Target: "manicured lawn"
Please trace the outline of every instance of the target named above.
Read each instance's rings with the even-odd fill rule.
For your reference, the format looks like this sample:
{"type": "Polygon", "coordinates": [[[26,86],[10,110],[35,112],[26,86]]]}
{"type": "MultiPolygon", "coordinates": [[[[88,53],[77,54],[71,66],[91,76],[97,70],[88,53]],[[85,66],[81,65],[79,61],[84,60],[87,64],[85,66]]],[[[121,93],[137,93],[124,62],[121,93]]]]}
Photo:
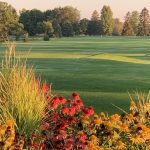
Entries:
{"type": "MultiPolygon", "coordinates": [[[[150,37],[96,37],[79,37],[71,38],[53,39],[48,42],[40,41],[31,41],[27,43],[17,42],[17,49],[20,53],[21,57],[28,58],[28,63],[34,65],[38,76],[41,76],[42,80],[47,80],[47,83],[52,83],[53,93],[59,95],[70,96],[73,91],[77,91],[80,95],[86,105],[93,105],[93,106],[97,112],[105,111],[111,113],[119,112],[120,111],[111,104],[114,104],[126,110],[129,106],[129,101],[128,92],[133,93],[133,90],[139,90],[147,93],[150,88],[150,37]]],[[[1,57],[3,56],[6,45],[2,44],[0,47],[1,57]]]]}

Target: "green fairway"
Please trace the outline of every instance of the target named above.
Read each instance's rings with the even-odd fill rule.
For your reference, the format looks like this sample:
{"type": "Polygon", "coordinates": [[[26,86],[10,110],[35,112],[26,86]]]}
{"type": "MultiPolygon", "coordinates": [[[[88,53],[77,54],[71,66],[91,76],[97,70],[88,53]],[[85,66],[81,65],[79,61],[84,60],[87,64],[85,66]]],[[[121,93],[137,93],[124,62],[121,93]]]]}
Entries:
{"type": "MultiPolygon", "coordinates": [[[[31,41],[27,43],[19,42],[16,43],[17,47],[17,51],[19,51],[21,57],[28,58],[28,63],[33,65],[36,69],[37,75],[41,77],[43,80],[47,80],[47,83],[52,83],[53,94],[62,95],[69,97],[73,91],[77,91],[80,95],[86,105],[93,105],[93,106],[97,112],[105,111],[110,114],[116,112],[120,111],[111,104],[114,104],[126,110],[129,106],[129,102],[128,92],[132,93],[134,89],[142,91],[146,93],[150,88],[150,37],[102,37],[98,36],[96,37],[76,37],[72,38],[52,39],[48,42],[37,40],[39,41],[31,41]]],[[[7,44],[2,44],[0,47],[1,57],[2,57],[7,44]]]]}

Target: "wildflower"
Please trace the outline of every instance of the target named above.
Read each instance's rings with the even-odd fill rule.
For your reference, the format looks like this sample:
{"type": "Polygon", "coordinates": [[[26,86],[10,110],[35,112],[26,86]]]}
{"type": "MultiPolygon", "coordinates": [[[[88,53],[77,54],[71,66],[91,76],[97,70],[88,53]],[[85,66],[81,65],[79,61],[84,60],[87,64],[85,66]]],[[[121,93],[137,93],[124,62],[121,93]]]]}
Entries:
{"type": "Polygon", "coordinates": [[[5,147],[4,149],[8,149],[12,144],[14,142],[10,141],[6,141],[5,144],[4,148],[5,147]]]}
{"type": "Polygon", "coordinates": [[[115,122],[120,120],[120,116],[117,114],[113,114],[115,115],[110,116],[109,120],[110,118],[110,121],[114,121],[115,122]]]}
{"type": "Polygon", "coordinates": [[[74,143],[74,139],[72,138],[68,138],[70,139],[66,139],[64,146],[64,149],[67,150],[72,150],[73,148],[74,143]]]}
{"type": "Polygon", "coordinates": [[[87,138],[86,134],[82,131],[79,131],[77,134],[77,138],[80,139],[81,142],[85,142],[86,138],[87,138]]]}
{"type": "Polygon", "coordinates": [[[137,107],[134,101],[132,100],[131,99],[130,106],[130,110],[136,110],[137,108],[137,107]]]}
{"type": "Polygon", "coordinates": [[[60,117],[58,113],[54,113],[51,117],[52,122],[53,121],[56,121],[60,119],[60,117]]]}
{"type": "Polygon", "coordinates": [[[128,124],[126,123],[122,123],[120,126],[120,130],[124,132],[128,132],[129,130],[128,124]]]}
{"type": "Polygon", "coordinates": [[[64,120],[60,121],[60,123],[56,126],[56,130],[64,130],[68,127],[68,123],[65,121],[64,120]]]}
{"type": "Polygon", "coordinates": [[[113,141],[117,142],[115,141],[117,140],[121,137],[120,136],[115,130],[113,136],[113,141]]]}
{"type": "Polygon", "coordinates": [[[107,119],[106,118],[105,112],[101,112],[100,114],[100,118],[103,120],[107,119]]]}
{"type": "Polygon", "coordinates": [[[67,103],[71,106],[75,103],[71,100],[67,100],[67,103]]]}
{"type": "Polygon", "coordinates": [[[94,111],[92,106],[90,106],[88,107],[83,109],[83,113],[85,114],[82,114],[86,117],[88,117],[93,114],[94,114],[94,111]]]}
{"type": "Polygon", "coordinates": [[[96,119],[100,117],[96,114],[94,114],[94,119],[96,119]]]}
{"type": "Polygon", "coordinates": [[[81,135],[85,133],[83,131],[79,131],[78,130],[77,135],[81,135]]]}
{"type": "Polygon", "coordinates": [[[50,108],[56,109],[60,103],[60,102],[59,98],[55,96],[55,98],[54,96],[50,105],[50,108]]]}
{"type": "Polygon", "coordinates": [[[69,135],[65,132],[67,131],[61,130],[60,129],[59,133],[56,138],[59,139],[63,139],[67,137],[69,135]]]}
{"type": "Polygon", "coordinates": [[[42,86],[42,91],[45,92],[47,92],[49,89],[49,87],[45,85],[42,86]]]}
{"type": "Polygon", "coordinates": [[[98,143],[98,139],[95,135],[91,135],[90,137],[90,141],[95,145],[99,144],[98,143]]]}
{"type": "Polygon", "coordinates": [[[93,120],[94,124],[96,125],[100,125],[102,122],[102,120],[98,118],[97,118],[93,120]]]}
{"type": "Polygon", "coordinates": [[[62,109],[63,114],[68,114],[69,110],[69,108],[64,106],[62,109]]]}
{"type": "Polygon", "coordinates": [[[6,125],[12,127],[13,123],[13,121],[11,120],[7,120],[6,123],[6,125]]]}
{"type": "Polygon", "coordinates": [[[76,123],[76,119],[73,117],[71,117],[67,119],[67,123],[70,125],[71,125],[76,123]]]}
{"type": "Polygon", "coordinates": [[[132,121],[136,118],[132,115],[134,114],[127,114],[127,117],[128,121],[132,121]]]}
{"type": "Polygon", "coordinates": [[[60,104],[65,104],[66,102],[66,98],[65,100],[63,96],[62,96],[60,97],[59,98],[60,102],[59,100],[60,104]]]}
{"type": "Polygon", "coordinates": [[[118,141],[117,144],[116,148],[119,150],[125,149],[126,148],[125,143],[121,142],[123,141],[118,141]]]}
{"type": "Polygon", "coordinates": [[[133,144],[139,144],[144,142],[144,139],[139,136],[141,135],[139,135],[135,134],[137,135],[133,135],[130,137],[130,141],[131,140],[133,144]]]}
{"type": "Polygon", "coordinates": [[[76,103],[76,109],[79,110],[80,110],[81,107],[83,107],[83,104],[81,100],[77,100],[76,103]]]}
{"type": "Polygon", "coordinates": [[[74,107],[70,107],[69,110],[68,115],[70,116],[74,116],[76,112],[75,108],[74,107]]]}
{"type": "Polygon", "coordinates": [[[84,125],[88,125],[90,122],[86,119],[88,118],[83,118],[81,121],[82,124],[84,125]]]}
{"type": "Polygon", "coordinates": [[[43,126],[44,129],[48,129],[50,127],[49,123],[45,122],[43,126]]]}
{"type": "Polygon", "coordinates": [[[78,93],[74,92],[72,95],[74,100],[79,100],[80,99],[78,93]]]}

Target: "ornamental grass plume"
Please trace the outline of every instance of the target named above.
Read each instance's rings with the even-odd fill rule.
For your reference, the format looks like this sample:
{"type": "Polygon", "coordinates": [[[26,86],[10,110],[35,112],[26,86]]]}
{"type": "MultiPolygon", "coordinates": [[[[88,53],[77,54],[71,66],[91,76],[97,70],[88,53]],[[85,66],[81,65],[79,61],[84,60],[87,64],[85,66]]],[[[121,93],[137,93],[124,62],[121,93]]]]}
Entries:
{"type": "Polygon", "coordinates": [[[44,109],[46,104],[45,103],[44,94],[41,88],[40,82],[36,78],[33,70],[32,67],[27,67],[26,61],[22,60],[16,56],[15,51],[15,44],[13,43],[8,43],[8,44],[5,57],[2,62],[2,68],[0,74],[0,119],[6,120],[11,117],[14,121],[16,124],[16,128],[20,135],[25,133],[28,139],[32,133],[36,130],[38,129],[39,123],[41,120],[44,109]]]}

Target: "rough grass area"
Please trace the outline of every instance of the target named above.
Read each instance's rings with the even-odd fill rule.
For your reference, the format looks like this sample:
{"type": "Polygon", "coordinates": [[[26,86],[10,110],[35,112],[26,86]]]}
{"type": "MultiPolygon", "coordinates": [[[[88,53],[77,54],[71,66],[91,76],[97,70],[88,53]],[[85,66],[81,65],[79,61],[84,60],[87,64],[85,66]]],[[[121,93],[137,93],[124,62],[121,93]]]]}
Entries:
{"type": "MultiPolygon", "coordinates": [[[[132,94],[133,90],[137,90],[137,89],[146,93],[150,88],[150,41],[149,37],[82,37],[77,37],[73,38],[52,39],[48,42],[40,41],[31,41],[27,43],[17,42],[17,49],[22,57],[28,58],[28,62],[35,66],[37,74],[41,76],[42,78],[47,80],[47,83],[52,83],[53,92],[62,95],[69,96],[73,91],[77,91],[80,95],[80,97],[84,99],[84,103],[88,105],[93,105],[97,112],[106,111],[110,114],[119,111],[111,104],[114,104],[124,109],[126,109],[129,105],[128,91],[132,94]]],[[[0,49],[1,57],[5,50],[6,44],[0,45],[0,49]]]]}

